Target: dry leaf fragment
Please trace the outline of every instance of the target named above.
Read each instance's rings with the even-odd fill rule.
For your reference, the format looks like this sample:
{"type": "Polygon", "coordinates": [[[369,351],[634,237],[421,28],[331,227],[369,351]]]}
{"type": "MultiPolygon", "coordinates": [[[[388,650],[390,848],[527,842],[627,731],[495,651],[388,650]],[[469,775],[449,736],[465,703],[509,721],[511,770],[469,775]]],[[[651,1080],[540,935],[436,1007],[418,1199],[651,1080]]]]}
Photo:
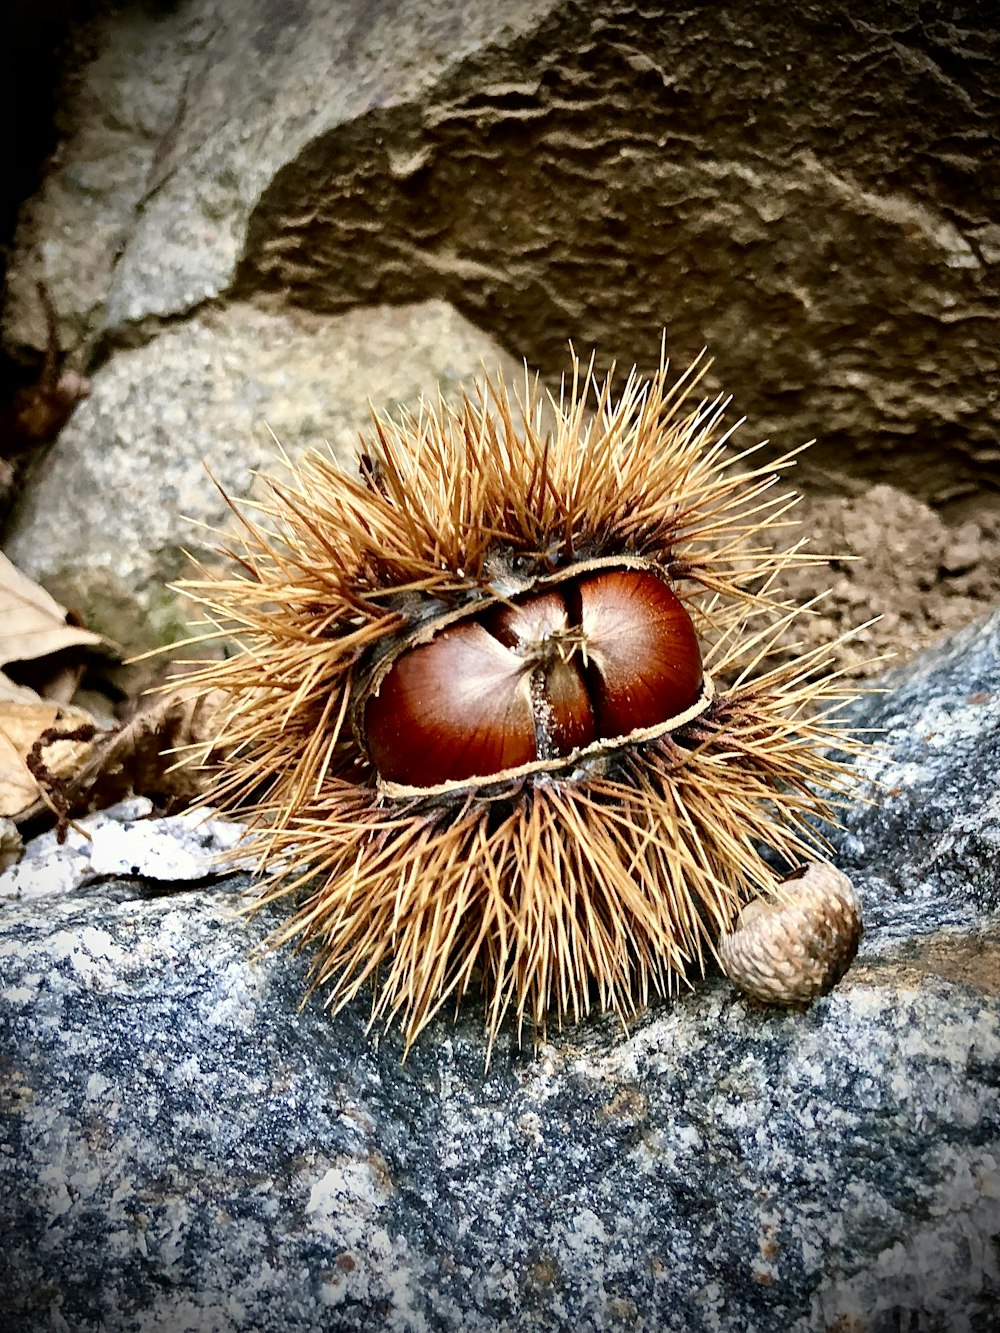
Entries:
{"type": "Polygon", "coordinates": [[[117,647],[109,640],[94,632],[70,623],[69,614],[50,594],[15,567],[8,558],[0,552],[0,667],[50,656],[71,647],[85,647],[113,657],[118,655],[117,647]]]}
{"type": "Polygon", "coordinates": [[[9,818],[0,818],[0,874],[17,864],[23,853],[23,844],[19,830],[9,818]]]}
{"type": "Polygon", "coordinates": [[[87,760],[92,740],[83,736],[82,728],[93,738],[95,730],[92,717],[82,710],[37,698],[26,698],[32,692],[24,690],[21,698],[0,697],[0,817],[19,819],[35,808],[45,808],[43,785],[33,771],[37,765],[33,760],[40,760],[51,779],[57,782],[76,771],[87,760]]]}
{"type": "Polygon", "coordinates": [[[49,768],[48,755],[57,751],[47,739],[38,764],[29,762],[45,793],[16,817],[22,824],[44,813],[47,808],[55,810],[61,821],[95,810],[105,809],[132,795],[148,796],[161,806],[173,807],[190,803],[202,794],[205,776],[193,762],[175,769],[177,748],[202,746],[205,761],[210,760],[217,730],[215,723],[218,709],[228,699],[221,690],[203,696],[181,687],[139,711],[131,721],[116,729],[96,733],[72,766],[56,771],[49,768]]]}
{"type": "Polygon", "coordinates": [[[100,738],[86,766],[78,773],[72,788],[88,809],[102,808],[132,794],[149,796],[162,803],[189,802],[201,795],[205,783],[199,769],[192,763],[175,769],[177,756],[172,752],[181,747],[203,746],[207,759],[215,742],[215,717],[221,704],[229,700],[222,690],[203,696],[179,688],[144,708],[119,730],[100,738]]]}

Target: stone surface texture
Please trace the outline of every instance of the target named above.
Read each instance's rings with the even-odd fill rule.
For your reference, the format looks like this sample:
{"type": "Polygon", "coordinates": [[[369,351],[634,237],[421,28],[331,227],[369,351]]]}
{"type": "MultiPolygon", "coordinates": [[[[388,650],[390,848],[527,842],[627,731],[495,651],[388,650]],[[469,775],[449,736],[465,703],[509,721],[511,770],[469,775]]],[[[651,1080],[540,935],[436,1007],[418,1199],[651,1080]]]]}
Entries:
{"type": "Polygon", "coordinates": [[[996,70],[1000,30],[979,0],[797,6],[731,3],[705,8],[599,0],[398,0],[373,6],[365,0],[188,0],[100,15],[80,33],[80,67],[64,98],[64,140],[24,218],[13,262],[7,344],[16,351],[42,340],[34,279],[44,277],[62,310],[66,340],[87,364],[212,301],[270,296],[328,315],[357,306],[445,299],[513,352],[554,375],[564,368],[566,342],[649,368],[665,325],[678,362],[708,345],[717,356],[716,376],[764,433],[782,447],[819,437],[809,468],[816,483],[841,488],[854,478],[897,481],[918,497],[957,506],[1000,491],[996,434],[1000,162],[994,148],[1000,120],[996,70]]]}
{"type": "Polygon", "coordinates": [[[234,498],[249,496],[257,468],[281,475],[280,445],[294,459],[306,449],[330,447],[346,468],[356,469],[357,435],[370,424],[370,403],[385,411],[440,390],[452,396],[485,366],[515,376],[519,369],[487,338],[442,301],[417,306],[352,312],[328,320],[295,310],[267,312],[243,303],[211,310],[171,327],[149,344],[119,353],[95,379],[92,397],[79,409],[38,472],[5,548],[11,559],[94,626],[104,626],[115,640],[133,649],[181,638],[192,608],[179,604],[166,582],[195,572],[185,552],[207,559],[220,543],[216,530],[237,527],[212,477],[234,498]]]}
{"type": "Polygon", "coordinates": [[[529,30],[547,8],[534,0],[512,0],[499,8],[483,0],[397,0],[373,7],[364,0],[256,0],[237,6],[222,0],[185,0],[165,6],[128,5],[98,12],[78,33],[79,67],[65,91],[60,120],[63,140],[38,193],[24,209],[6,324],[10,340],[44,342],[34,283],[43,278],[62,311],[65,340],[94,349],[105,335],[134,335],[146,319],[179,316],[227,290],[243,251],[248,221],[263,191],[311,142],[377,107],[409,106],[448,70],[513,27],[529,30]]]}
{"type": "MultiPolygon", "coordinates": [[[[865,492],[876,482],[896,488],[898,525],[923,529],[933,568],[889,576],[870,610],[904,621],[903,652],[995,603],[1000,461],[996,432],[1000,266],[997,63],[1000,32],[983,4],[909,0],[888,4],[681,6],[620,0],[385,0],[179,0],[178,4],[95,6],[78,17],[58,106],[59,143],[23,211],[10,259],[2,348],[18,364],[35,359],[47,336],[37,281],[52,295],[67,358],[94,386],[35,473],[4,534],[14,559],[96,628],[135,650],[179,637],[187,614],[162,586],[186,570],[180,547],[208,548],[182,516],[215,525],[226,516],[200,462],[238,497],[248,493],[251,468],[275,461],[268,425],[292,455],[326,437],[343,458],[368,408],[414,400],[507,358],[539,368],[553,385],[568,364],[567,345],[651,370],[664,326],[677,370],[706,345],[716,358],[705,388],[726,390],[749,419],[744,445],[770,435],[776,451],[818,440],[797,464],[797,483],[819,503],[844,497],[865,526],[865,492]],[[927,503],[961,525],[944,530],[927,503]]],[[[849,603],[834,623],[858,619],[849,603]]]]}
{"type": "Polygon", "coordinates": [[[487,1072],[476,1013],[433,1024],[403,1065],[397,1038],[367,1038],[363,1004],[330,1019],[316,996],[300,1009],[307,961],[286,951],[247,961],[276,918],[239,919],[240,877],[189,887],[126,878],[5,907],[0,915],[0,1044],[4,1101],[0,1202],[5,1328],[234,1333],[238,1330],[675,1330],[679,1333],[891,1333],[992,1333],[1000,1296],[1000,615],[884,680],[889,693],[865,697],[855,721],[886,729],[862,776],[884,784],[879,806],[853,805],[833,850],[862,897],[868,928],[858,962],[837,990],[805,1011],[769,1011],[742,1000],[717,976],[671,1004],[654,1004],[627,1037],[605,1018],[575,1026],[533,1054],[504,1037],[487,1072]]]}

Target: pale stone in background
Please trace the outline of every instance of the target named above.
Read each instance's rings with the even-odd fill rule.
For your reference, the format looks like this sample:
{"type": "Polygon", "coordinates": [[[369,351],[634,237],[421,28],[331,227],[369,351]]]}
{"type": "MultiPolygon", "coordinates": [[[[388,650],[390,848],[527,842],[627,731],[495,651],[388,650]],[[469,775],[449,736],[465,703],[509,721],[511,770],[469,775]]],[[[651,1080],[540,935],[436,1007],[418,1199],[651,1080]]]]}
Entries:
{"type": "Polygon", "coordinates": [[[346,468],[355,469],[358,434],[370,425],[370,401],[383,411],[437,392],[453,395],[486,367],[515,378],[520,369],[486,337],[442,301],[417,306],[366,310],[327,318],[292,309],[270,313],[243,302],[206,312],[167,329],[141,348],[119,352],[94,378],[92,396],[73,417],[44,462],[18,514],[6,548],[11,560],[95,626],[132,650],[183,637],[185,610],[165,584],[194,571],[183,551],[208,557],[217,540],[197,524],[228,528],[233,518],[211,477],[236,499],[250,495],[255,469],[281,474],[278,441],[293,460],[308,448],[329,445],[346,468]]]}

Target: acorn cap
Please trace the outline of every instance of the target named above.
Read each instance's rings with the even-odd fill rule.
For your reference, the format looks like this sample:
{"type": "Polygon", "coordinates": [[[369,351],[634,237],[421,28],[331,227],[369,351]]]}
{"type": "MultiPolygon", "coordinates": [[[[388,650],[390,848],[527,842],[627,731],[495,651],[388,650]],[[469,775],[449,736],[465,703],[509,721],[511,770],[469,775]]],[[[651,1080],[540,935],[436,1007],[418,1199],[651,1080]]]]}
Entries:
{"type": "Polygon", "coordinates": [[[813,1000],[831,990],[847,971],[856,954],[863,931],[860,904],[849,878],[828,863],[814,862],[800,868],[780,884],[776,900],[754,899],[741,910],[732,929],[722,934],[717,949],[723,970],[737,988],[753,998],[772,1004],[793,1005],[813,1000]]]}

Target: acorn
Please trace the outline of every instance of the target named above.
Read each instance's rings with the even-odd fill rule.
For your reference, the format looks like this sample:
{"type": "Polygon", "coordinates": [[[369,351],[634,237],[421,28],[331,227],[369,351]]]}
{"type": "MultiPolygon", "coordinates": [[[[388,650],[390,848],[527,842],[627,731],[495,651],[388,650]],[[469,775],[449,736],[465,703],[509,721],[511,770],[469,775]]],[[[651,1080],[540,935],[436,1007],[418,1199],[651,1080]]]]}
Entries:
{"type": "Polygon", "coordinates": [[[667,363],[647,382],[633,370],[619,395],[574,360],[571,382],[552,398],[527,378],[520,397],[488,378],[474,396],[375,419],[354,477],[317,451],[267,483],[269,494],[243,522],[237,570],[180,584],[245,651],[199,670],[199,687],[227,694],[210,800],[250,811],[264,888],[258,902],[288,901],[292,914],[271,940],[314,947],[312,980],[336,1010],[373,985],[373,1021],[401,1022],[407,1048],[436,1013],[477,987],[484,997],[487,1053],[508,1013],[537,1035],[600,1007],[628,1021],[654,992],[669,994],[701,972],[742,905],[777,888],[766,848],[791,862],[810,858],[851,781],[850,755],[862,742],[839,725],[836,713],[852,693],[830,669],[827,645],[777,659],[778,642],[801,614],[779,591],[782,571],[818,558],[774,543],[796,498],[774,487],[797,450],[766,466],[729,450],[723,401],[694,402],[703,361],[669,385],[667,363]]]}
{"type": "Polygon", "coordinates": [[[789,1006],[807,1003],[830,991],[843,977],[856,956],[863,932],[860,904],[849,877],[827,863],[815,862],[798,867],[780,881],[775,899],[756,898],[743,907],[732,927],[721,934],[718,951],[722,970],[742,992],[764,1003],[789,1006]]]}

